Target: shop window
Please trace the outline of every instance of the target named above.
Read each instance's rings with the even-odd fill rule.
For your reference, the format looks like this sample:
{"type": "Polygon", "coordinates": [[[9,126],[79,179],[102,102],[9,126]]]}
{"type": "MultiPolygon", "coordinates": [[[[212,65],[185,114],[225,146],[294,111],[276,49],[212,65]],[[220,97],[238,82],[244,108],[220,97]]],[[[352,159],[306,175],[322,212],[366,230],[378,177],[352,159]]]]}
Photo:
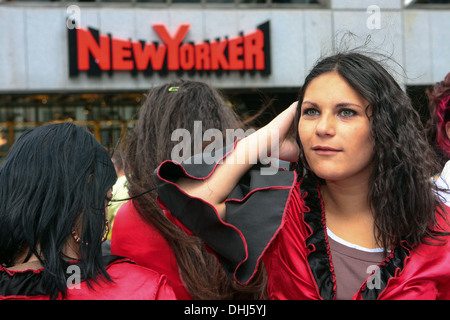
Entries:
{"type": "Polygon", "coordinates": [[[0,95],[0,163],[19,136],[28,129],[55,122],[71,122],[84,127],[94,135],[98,141],[108,149],[114,148],[119,138],[135,125],[142,98],[142,93],[133,93],[125,94],[65,94],[43,95],[0,95]]]}

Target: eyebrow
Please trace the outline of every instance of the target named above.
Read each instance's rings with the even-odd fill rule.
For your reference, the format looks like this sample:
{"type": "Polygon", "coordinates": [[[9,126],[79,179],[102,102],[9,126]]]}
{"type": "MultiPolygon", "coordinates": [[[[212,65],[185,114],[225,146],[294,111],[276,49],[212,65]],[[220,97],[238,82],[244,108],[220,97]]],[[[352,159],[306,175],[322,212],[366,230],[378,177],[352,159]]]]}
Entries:
{"type": "MultiPolygon", "coordinates": [[[[348,102],[340,102],[342,103],[338,103],[333,107],[339,107],[337,108],[343,107],[347,107],[351,106],[358,107],[362,109],[364,108],[360,105],[348,102]]],[[[302,105],[306,103],[307,104],[313,105],[313,106],[318,108],[320,106],[317,103],[309,101],[304,101],[303,100],[302,105]]]]}

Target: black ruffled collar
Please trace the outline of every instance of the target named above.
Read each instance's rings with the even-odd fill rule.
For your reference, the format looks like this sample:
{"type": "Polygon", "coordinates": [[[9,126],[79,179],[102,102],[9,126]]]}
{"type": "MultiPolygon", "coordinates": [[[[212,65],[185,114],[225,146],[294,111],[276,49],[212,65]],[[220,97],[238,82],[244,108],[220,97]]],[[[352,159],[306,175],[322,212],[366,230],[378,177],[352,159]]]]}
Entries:
{"type": "MultiPolygon", "coordinates": [[[[10,270],[0,265],[0,297],[21,297],[25,298],[27,297],[48,296],[48,293],[45,288],[42,280],[44,273],[44,269],[42,268],[35,270],[30,269],[17,271],[18,270],[10,270]]],[[[123,259],[123,257],[113,255],[103,256],[105,267],[119,260],[123,259]]],[[[75,261],[68,263],[75,265],[79,264],[79,261],[75,261]]],[[[70,274],[66,275],[70,277],[70,274]]]]}
{"type": "MultiPolygon", "coordinates": [[[[306,179],[301,182],[301,193],[306,206],[309,210],[304,211],[304,222],[309,226],[311,233],[305,242],[309,250],[308,257],[308,262],[318,287],[320,295],[324,300],[333,300],[336,295],[336,281],[332,265],[330,249],[326,232],[325,213],[323,201],[320,192],[320,186],[306,179]]],[[[403,242],[394,248],[383,262],[379,264],[379,268],[377,275],[377,286],[368,285],[367,281],[372,280],[369,276],[360,289],[362,299],[376,300],[386,287],[389,279],[398,275],[399,271],[403,269],[410,252],[407,248],[407,244],[403,242]]]]}

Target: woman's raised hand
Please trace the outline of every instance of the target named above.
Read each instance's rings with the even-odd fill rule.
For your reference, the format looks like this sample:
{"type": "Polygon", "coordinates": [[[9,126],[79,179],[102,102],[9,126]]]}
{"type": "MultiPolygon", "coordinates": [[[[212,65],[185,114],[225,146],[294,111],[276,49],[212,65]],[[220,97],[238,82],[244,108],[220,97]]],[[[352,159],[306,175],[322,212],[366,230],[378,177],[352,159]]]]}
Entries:
{"type": "Polygon", "coordinates": [[[238,142],[235,148],[207,179],[197,180],[182,178],[178,180],[179,187],[185,192],[191,196],[200,198],[206,201],[215,207],[220,217],[225,220],[225,201],[227,197],[236,185],[241,177],[258,161],[265,160],[264,158],[271,157],[293,162],[298,160],[299,152],[299,147],[294,138],[291,137],[291,130],[295,117],[297,102],[295,102],[265,126],[238,142]]]}
{"type": "MultiPolygon", "coordinates": [[[[298,161],[300,149],[295,139],[292,135],[291,127],[293,126],[298,102],[294,102],[268,124],[264,127],[257,131],[259,135],[259,139],[264,139],[264,137],[269,137],[267,145],[269,149],[268,155],[269,153],[271,157],[275,157],[286,161],[293,162],[298,161]]],[[[298,131],[296,127],[294,131],[298,131]]]]}

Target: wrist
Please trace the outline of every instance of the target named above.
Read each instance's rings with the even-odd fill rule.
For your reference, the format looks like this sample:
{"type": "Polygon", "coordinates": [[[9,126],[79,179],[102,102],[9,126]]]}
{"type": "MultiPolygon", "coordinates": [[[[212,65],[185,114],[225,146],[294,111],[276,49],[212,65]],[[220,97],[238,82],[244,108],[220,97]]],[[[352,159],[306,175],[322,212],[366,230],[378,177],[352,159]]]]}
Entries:
{"type": "Polygon", "coordinates": [[[279,144],[279,137],[278,130],[265,126],[258,130],[252,134],[244,138],[237,143],[235,153],[240,163],[256,164],[258,162],[264,162],[267,158],[272,156],[277,157],[279,153],[278,142],[279,144]]]}

